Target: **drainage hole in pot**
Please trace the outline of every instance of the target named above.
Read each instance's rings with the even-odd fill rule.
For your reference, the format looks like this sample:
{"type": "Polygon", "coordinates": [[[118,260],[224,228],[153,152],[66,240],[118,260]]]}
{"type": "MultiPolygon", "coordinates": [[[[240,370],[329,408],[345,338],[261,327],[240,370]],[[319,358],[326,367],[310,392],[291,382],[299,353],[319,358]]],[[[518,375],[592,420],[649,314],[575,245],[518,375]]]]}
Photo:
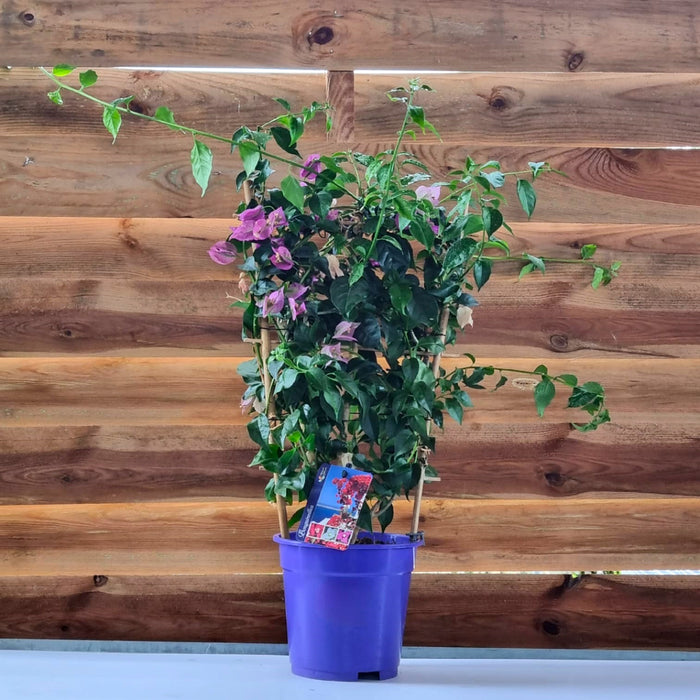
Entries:
{"type": "Polygon", "coordinates": [[[376,680],[376,681],[380,680],[380,671],[374,671],[372,672],[358,672],[357,677],[358,680],[376,680]]]}

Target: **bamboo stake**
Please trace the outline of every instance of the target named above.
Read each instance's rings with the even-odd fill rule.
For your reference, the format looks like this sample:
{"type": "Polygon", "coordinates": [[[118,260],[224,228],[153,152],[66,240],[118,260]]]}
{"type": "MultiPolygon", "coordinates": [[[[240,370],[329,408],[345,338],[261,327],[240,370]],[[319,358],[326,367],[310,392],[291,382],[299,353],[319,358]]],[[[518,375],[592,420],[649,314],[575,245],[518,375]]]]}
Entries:
{"type": "MultiPolygon", "coordinates": [[[[429,451],[427,447],[422,447],[419,451],[418,457],[421,465],[421,474],[415,492],[411,528],[409,535],[413,538],[418,538],[418,530],[424,483],[425,483],[425,468],[427,463],[429,451]]],[[[449,319],[449,308],[446,304],[442,310],[439,325],[439,341],[444,347],[449,319]]],[[[439,377],[440,364],[443,352],[434,354],[432,362],[432,371],[435,378],[439,377]]],[[[432,423],[429,418],[426,422],[428,435],[430,432],[432,423]]]]}
{"type": "MultiPolygon", "coordinates": [[[[266,413],[271,422],[275,414],[274,405],[274,401],[272,397],[272,379],[268,370],[268,361],[271,350],[271,342],[269,327],[265,326],[260,329],[260,355],[262,366],[266,408],[266,413]]],[[[276,496],[276,507],[280,532],[283,538],[289,538],[289,532],[285,498],[278,494],[276,496]]],[[[251,185],[249,180],[245,180],[243,184],[244,198],[247,205],[252,199],[251,185]]],[[[273,477],[276,485],[278,483],[279,475],[275,473],[273,477]]],[[[270,443],[272,440],[272,435],[270,434],[270,443]]]]}
{"type": "MultiPolygon", "coordinates": [[[[268,360],[270,353],[270,332],[268,328],[261,328],[261,356],[263,368],[263,375],[268,419],[272,419],[275,413],[274,408],[274,401],[271,394],[272,386],[272,379],[268,370],[268,360]]],[[[289,538],[289,534],[288,523],[285,499],[280,494],[276,494],[276,507],[280,532],[283,538],[289,538]]],[[[274,479],[276,485],[278,482],[278,474],[274,473],[274,479]]],[[[270,433],[270,441],[272,441],[272,436],[270,433]]]]}

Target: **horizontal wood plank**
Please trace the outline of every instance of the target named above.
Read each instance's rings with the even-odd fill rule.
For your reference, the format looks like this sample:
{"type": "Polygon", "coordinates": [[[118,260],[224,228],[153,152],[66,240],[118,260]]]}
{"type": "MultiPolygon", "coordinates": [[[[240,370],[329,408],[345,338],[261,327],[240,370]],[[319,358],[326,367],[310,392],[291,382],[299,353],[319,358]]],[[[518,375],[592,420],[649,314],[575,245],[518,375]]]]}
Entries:
{"type": "MultiPolygon", "coordinates": [[[[569,75],[550,73],[489,73],[430,75],[425,78],[434,91],[420,94],[417,99],[445,143],[530,145],[548,147],[647,147],[700,146],[700,129],[696,115],[700,108],[700,74],[588,73],[569,75]]],[[[133,96],[132,109],[151,117],[163,103],[173,111],[178,122],[211,133],[229,136],[243,123],[252,127],[269,121],[282,111],[273,98],[282,98],[298,109],[315,101],[326,102],[326,87],[323,74],[268,74],[263,81],[257,73],[198,73],[175,71],[100,69],[98,82],[88,92],[109,102],[119,97],[133,96]]],[[[0,73],[0,125],[3,135],[39,139],[49,130],[55,140],[103,133],[99,107],[69,93],[64,93],[62,106],[57,106],[45,96],[54,83],[37,69],[16,68],[0,73]]],[[[328,97],[336,124],[331,136],[333,141],[389,141],[395,137],[403,109],[386,99],[386,92],[406,82],[406,77],[374,75],[332,71],[328,97]]],[[[139,122],[129,128],[131,138],[139,138],[145,144],[165,127],[139,122]]],[[[307,137],[323,137],[324,120],[319,118],[307,124],[307,137]]],[[[439,143],[439,139],[431,131],[416,133],[419,143],[439,143]]],[[[79,85],[77,75],[64,79],[70,84],[79,85]]]]}
{"type": "MultiPolygon", "coordinates": [[[[241,343],[241,312],[229,309],[231,295],[236,297],[238,269],[214,265],[206,253],[209,246],[227,235],[231,220],[47,218],[4,217],[0,219],[0,236],[5,254],[0,261],[0,355],[120,354],[125,355],[241,355],[249,352],[241,343]]],[[[520,263],[500,265],[478,297],[482,305],[474,311],[474,327],[461,336],[456,352],[542,357],[560,354],[590,355],[615,354],[697,357],[700,350],[697,331],[700,320],[700,296],[695,271],[700,263],[700,238],[698,226],[603,225],[558,225],[523,222],[515,226],[516,237],[508,239],[513,253],[529,252],[571,260],[583,244],[595,242],[599,248],[597,257],[604,265],[619,259],[624,267],[613,285],[594,291],[590,286],[591,270],[552,265],[544,276],[536,274],[515,283],[520,263]]]]}
{"type": "MultiPolygon", "coordinates": [[[[0,427],[16,427],[103,424],[116,425],[216,424],[243,425],[248,421],[238,405],[245,386],[236,372],[237,361],[233,358],[199,357],[152,358],[100,357],[61,357],[57,358],[0,358],[0,375],[2,379],[4,407],[0,417],[0,427]]],[[[625,359],[564,358],[547,360],[552,373],[573,373],[582,381],[600,381],[605,387],[611,413],[626,421],[655,422],[671,425],[693,421],[698,409],[696,388],[689,378],[697,375],[700,360],[637,359],[632,363],[625,359]]],[[[466,422],[511,423],[559,423],[580,420],[578,412],[565,408],[564,398],[555,401],[542,419],[537,418],[531,393],[509,383],[497,392],[481,391],[474,394],[476,408],[467,412],[466,422]]],[[[537,364],[534,359],[480,357],[480,364],[532,371],[537,364]]],[[[460,366],[459,359],[445,359],[445,368],[460,366]]]]}
{"type": "MultiPolygon", "coordinates": [[[[418,571],[435,572],[490,571],[557,571],[700,568],[700,498],[634,498],[614,500],[594,498],[573,500],[426,500],[421,513],[421,528],[428,532],[428,543],[418,558],[418,571]]],[[[276,548],[271,539],[277,520],[272,505],[263,503],[219,502],[190,502],[182,503],[135,503],[0,507],[0,574],[21,576],[138,574],[143,575],[211,573],[271,573],[278,569],[276,548]]],[[[410,528],[411,503],[398,501],[392,531],[405,532],[410,528]]]]}
{"type": "MultiPolygon", "coordinates": [[[[408,646],[692,650],[699,649],[700,603],[696,576],[587,576],[574,580],[564,575],[451,575],[415,574],[412,579],[404,642],[408,646]]],[[[201,575],[149,577],[96,574],[92,576],[0,577],[0,638],[67,639],[252,643],[286,643],[286,629],[281,574],[257,575],[201,575]]]]}
{"type": "Polygon", "coordinates": [[[413,0],[390,0],[370,8],[359,4],[333,9],[308,0],[285,7],[269,0],[261,0],[252,13],[248,3],[232,2],[217,7],[200,0],[113,1],[107,13],[104,4],[81,0],[63,1],[36,0],[28,10],[16,4],[5,5],[0,16],[4,30],[4,61],[12,65],[70,62],[109,65],[182,65],[257,66],[349,69],[373,68],[493,70],[594,71],[602,70],[645,71],[684,71],[697,69],[697,38],[700,28],[694,0],[596,1],[576,5],[560,0],[537,0],[526,5],[514,0],[491,4],[457,0],[426,4],[413,0]]]}
{"type": "MultiPolygon", "coordinates": [[[[232,281],[238,278],[233,268],[213,264],[205,252],[212,243],[228,235],[232,218],[97,218],[85,216],[60,218],[33,216],[22,217],[2,216],[0,220],[0,233],[4,254],[0,259],[0,278],[83,281],[87,278],[113,281],[174,282],[232,281]]],[[[694,267],[700,254],[700,224],[679,225],[667,224],[546,223],[534,220],[518,222],[514,227],[514,235],[506,238],[513,253],[537,252],[550,257],[576,258],[582,245],[593,242],[598,245],[597,256],[606,263],[619,258],[632,270],[622,270],[614,285],[626,284],[629,278],[637,278],[656,260],[662,263],[648,282],[686,273],[694,267]]],[[[623,295],[615,294],[605,301],[607,308],[623,308],[627,300],[623,295]]],[[[682,283],[677,282],[671,293],[680,294],[682,283]]],[[[660,290],[655,290],[648,302],[653,302],[660,290]]],[[[680,300],[686,305],[689,298],[680,300]]]]}
{"type": "MultiPolygon", "coordinates": [[[[256,450],[244,426],[213,425],[113,426],[85,425],[36,428],[0,428],[0,504],[86,503],[196,499],[223,500],[261,499],[270,474],[248,466],[256,450]]],[[[438,449],[430,459],[442,479],[426,486],[426,495],[435,498],[554,498],[668,496],[700,496],[700,475],[697,468],[698,422],[676,425],[616,422],[586,435],[573,431],[568,424],[492,424],[470,421],[463,428],[450,421],[439,438],[438,449]]]]}
{"type": "MultiPolygon", "coordinates": [[[[530,145],[549,147],[564,146],[625,148],[683,146],[700,146],[700,127],[696,115],[700,107],[700,74],[635,74],[585,73],[573,75],[551,74],[488,73],[427,76],[426,81],[435,92],[421,93],[417,100],[440,135],[440,139],[428,129],[424,134],[416,128],[416,140],[421,143],[449,143],[530,145]]],[[[386,92],[401,84],[401,76],[358,75],[355,81],[356,93],[355,140],[391,140],[395,135],[402,108],[386,100],[386,92]]]]}
{"type": "MultiPolygon", "coordinates": [[[[3,214],[10,216],[65,216],[193,218],[229,218],[242,198],[235,190],[235,178],[241,167],[225,144],[213,145],[214,173],[205,198],[193,179],[189,159],[190,145],[169,133],[152,133],[147,141],[128,137],[144,125],[125,125],[114,146],[109,135],[51,139],[49,123],[44,139],[0,136],[0,195],[3,199],[3,214]]],[[[528,171],[528,162],[547,161],[567,175],[538,178],[538,203],[535,217],[539,222],[627,224],[697,224],[700,207],[700,150],[630,149],[492,146],[415,144],[411,149],[438,178],[463,165],[468,155],[478,162],[500,160],[504,171],[528,171]]],[[[299,145],[303,153],[324,152],[347,148],[371,153],[390,148],[390,142],[356,142],[337,144],[312,139],[299,145]]],[[[504,188],[510,203],[503,211],[508,222],[522,221],[526,218],[518,205],[514,187],[504,188]]],[[[273,185],[289,172],[285,165],[270,179],[273,185]]]]}

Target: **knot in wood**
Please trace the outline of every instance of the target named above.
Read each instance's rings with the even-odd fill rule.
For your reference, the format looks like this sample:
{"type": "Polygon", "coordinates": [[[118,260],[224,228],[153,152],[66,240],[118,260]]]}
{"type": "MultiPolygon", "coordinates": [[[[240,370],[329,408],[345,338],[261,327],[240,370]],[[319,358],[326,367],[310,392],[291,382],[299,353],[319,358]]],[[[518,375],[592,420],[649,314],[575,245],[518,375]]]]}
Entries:
{"type": "Polygon", "coordinates": [[[552,348],[557,351],[562,352],[567,350],[569,345],[568,336],[563,333],[559,333],[551,335],[549,340],[552,348]]]}
{"type": "Polygon", "coordinates": [[[579,70],[583,63],[586,55],[582,52],[572,52],[567,56],[566,61],[566,66],[569,71],[573,72],[579,70]]]}
{"type": "Polygon", "coordinates": [[[508,103],[506,99],[503,95],[498,94],[492,97],[489,101],[489,105],[493,110],[498,111],[503,111],[508,108],[508,103]]]}
{"type": "Polygon", "coordinates": [[[550,486],[561,486],[567,480],[560,472],[556,471],[549,471],[544,474],[545,479],[550,486]]]}
{"type": "Polygon", "coordinates": [[[20,19],[24,25],[30,27],[34,26],[36,19],[34,13],[28,10],[23,10],[19,15],[20,19]]]}
{"type": "Polygon", "coordinates": [[[550,636],[556,636],[560,634],[561,630],[560,624],[557,620],[551,619],[547,619],[541,622],[541,626],[544,633],[550,636]]]}
{"type": "Polygon", "coordinates": [[[328,26],[323,26],[315,30],[309,32],[308,39],[310,45],[314,44],[325,45],[334,39],[334,33],[332,28],[328,26]]]}
{"type": "Polygon", "coordinates": [[[93,578],[93,582],[95,587],[99,587],[103,586],[108,583],[108,576],[104,575],[94,575],[93,578]]]}

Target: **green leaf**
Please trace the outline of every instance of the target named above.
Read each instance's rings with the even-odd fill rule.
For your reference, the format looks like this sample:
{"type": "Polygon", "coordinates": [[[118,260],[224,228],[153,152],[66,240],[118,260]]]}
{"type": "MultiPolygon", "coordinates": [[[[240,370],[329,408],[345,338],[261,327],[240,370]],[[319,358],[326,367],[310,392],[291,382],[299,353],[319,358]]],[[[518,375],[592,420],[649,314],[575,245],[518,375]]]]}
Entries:
{"type": "Polygon", "coordinates": [[[190,155],[192,171],[195,180],[202,190],[202,198],[207,189],[212,170],[213,160],[213,156],[210,148],[205,144],[195,138],[193,147],[190,155]]]}
{"type": "Polygon", "coordinates": [[[491,273],[491,262],[488,260],[477,260],[474,266],[473,271],[475,281],[479,290],[485,285],[489,278],[491,273]]]}
{"type": "Polygon", "coordinates": [[[494,388],[494,391],[500,388],[506,384],[508,380],[508,378],[504,375],[502,375],[499,379],[497,383],[494,388]]]}
{"type": "Polygon", "coordinates": [[[604,280],[605,276],[605,269],[600,267],[595,267],[594,274],[591,285],[596,290],[604,280]]]}
{"type": "Polygon", "coordinates": [[[239,151],[246,175],[250,176],[250,175],[256,168],[260,159],[260,153],[258,145],[251,141],[243,141],[238,145],[239,151]]]}
{"type": "Polygon", "coordinates": [[[103,124],[108,131],[113,137],[113,143],[115,142],[122,122],[122,118],[120,113],[116,107],[112,106],[105,106],[103,112],[103,124]]]}
{"type": "Polygon", "coordinates": [[[294,145],[293,147],[291,136],[289,130],[283,127],[278,126],[274,126],[269,130],[278,146],[285,152],[301,157],[301,155],[294,145]]]}
{"type": "Polygon", "coordinates": [[[173,112],[166,106],[159,106],[156,110],[154,115],[155,119],[165,123],[170,129],[178,130],[178,127],[175,122],[173,112]]]}
{"type": "Polygon", "coordinates": [[[583,391],[595,394],[599,396],[604,396],[605,392],[604,389],[600,383],[590,381],[586,382],[580,387],[583,391]]]}
{"type": "Polygon", "coordinates": [[[439,305],[435,298],[420,287],[417,287],[413,289],[413,294],[407,306],[407,312],[414,326],[419,325],[429,326],[436,321],[439,313],[439,305]]]}
{"type": "Polygon", "coordinates": [[[281,189],[284,196],[291,204],[301,212],[304,208],[304,201],[305,193],[297,179],[290,174],[283,179],[281,183],[281,189]]]}
{"type": "Polygon", "coordinates": [[[533,266],[544,274],[545,272],[545,264],[542,258],[529,254],[525,254],[525,256],[530,262],[533,266]]]}
{"type": "Polygon", "coordinates": [[[402,285],[398,283],[393,283],[389,288],[389,292],[392,304],[393,307],[403,313],[412,297],[412,287],[409,285],[402,285]]]}
{"type": "Polygon", "coordinates": [[[291,139],[291,144],[294,145],[303,134],[304,130],[304,125],[303,120],[298,117],[291,117],[289,124],[289,131],[291,139]]]}
{"type": "Polygon", "coordinates": [[[528,162],[528,167],[532,170],[533,179],[536,179],[540,173],[543,167],[548,164],[545,162],[528,162]]]}
{"type": "Polygon", "coordinates": [[[295,382],[299,373],[298,371],[292,368],[285,368],[281,373],[278,378],[276,382],[276,387],[277,391],[291,388],[295,382]]]}
{"type": "Polygon", "coordinates": [[[431,227],[426,221],[419,219],[410,222],[409,227],[411,233],[416,240],[429,250],[433,248],[435,240],[435,235],[431,227]]]}
{"type": "Polygon", "coordinates": [[[409,116],[412,122],[419,126],[424,134],[427,128],[440,139],[439,134],[433,125],[425,117],[424,108],[414,105],[409,106],[409,116]]]}
{"type": "Polygon", "coordinates": [[[287,525],[289,529],[293,528],[301,519],[305,509],[303,508],[298,508],[294,513],[288,520],[287,525]]]}
{"type": "Polygon", "coordinates": [[[483,228],[489,237],[498,230],[503,225],[503,216],[499,210],[491,207],[483,207],[482,214],[483,228]]]}
{"type": "Polygon", "coordinates": [[[581,247],[580,253],[581,259],[585,260],[591,258],[595,253],[597,249],[597,245],[593,244],[587,244],[581,247]]]}
{"type": "Polygon", "coordinates": [[[556,390],[553,382],[548,378],[544,378],[535,386],[534,397],[537,412],[540,417],[544,416],[544,411],[554,398],[556,390]]]}
{"type": "Polygon", "coordinates": [[[462,238],[449,248],[445,256],[444,263],[444,271],[447,272],[457,267],[464,265],[470,258],[477,244],[472,238],[462,238]]]}
{"type": "Polygon", "coordinates": [[[270,426],[268,418],[263,414],[261,414],[248,423],[247,428],[249,436],[254,442],[262,447],[268,444],[270,432],[270,426]]]}
{"type": "Polygon", "coordinates": [[[292,112],[291,107],[289,102],[282,98],[276,97],[272,99],[282,106],[287,112],[292,112]]]}
{"type": "Polygon", "coordinates": [[[491,186],[495,188],[499,188],[503,186],[505,182],[505,177],[503,173],[499,171],[483,172],[483,171],[479,174],[488,180],[491,186]]]}
{"type": "Polygon", "coordinates": [[[330,388],[325,388],[323,391],[323,397],[326,402],[331,408],[333,412],[333,418],[340,421],[343,404],[341,395],[336,391],[330,388]]]}
{"type": "Polygon", "coordinates": [[[445,399],[445,401],[447,410],[449,414],[457,423],[461,425],[463,420],[463,409],[461,404],[458,400],[454,398],[449,397],[445,399]]]}
{"type": "Polygon", "coordinates": [[[56,90],[48,93],[47,95],[51,101],[58,105],[63,105],[63,100],[61,94],[60,88],[56,90]]]}
{"type": "Polygon", "coordinates": [[[517,184],[517,192],[522,208],[530,219],[536,206],[536,193],[529,181],[522,179],[518,179],[517,184]]]}
{"type": "Polygon", "coordinates": [[[382,508],[377,518],[381,528],[382,532],[385,532],[386,528],[390,525],[393,520],[394,516],[394,512],[393,505],[389,504],[386,508],[382,508]]]}
{"type": "Polygon", "coordinates": [[[79,74],[79,80],[82,88],[86,88],[92,86],[97,82],[98,78],[97,73],[93,70],[88,70],[79,74]]]}
{"type": "Polygon", "coordinates": [[[569,386],[574,387],[578,385],[578,380],[575,375],[567,374],[561,374],[563,375],[558,375],[557,379],[561,380],[564,383],[569,386]]]}
{"type": "Polygon", "coordinates": [[[66,76],[73,72],[76,67],[68,64],[59,64],[54,66],[52,70],[53,75],[60,77],[66,76]]]}
{"type": "Polygon", "coordinates": [[[349,284],[352,288],[362,277],[364,273],[364,265],[362,261],[354,264],[351,270],[351,273],[349,279],[349,284]]]}
{"type": "Polygon", "coordinates": [[[371,511],[367,503],[365,502],[362,507],[359,515],[357,523],[357,527],[362,531],[372,532],[372,527],[373,527],[371,511]]]}
{"type": "Polygon", "coordinates": [[[532,263],[528,263],[522,267],[519,274],[518,279],[521,279],[528,274],[532,272],[535,268],[533,264],[532,263]]]}

